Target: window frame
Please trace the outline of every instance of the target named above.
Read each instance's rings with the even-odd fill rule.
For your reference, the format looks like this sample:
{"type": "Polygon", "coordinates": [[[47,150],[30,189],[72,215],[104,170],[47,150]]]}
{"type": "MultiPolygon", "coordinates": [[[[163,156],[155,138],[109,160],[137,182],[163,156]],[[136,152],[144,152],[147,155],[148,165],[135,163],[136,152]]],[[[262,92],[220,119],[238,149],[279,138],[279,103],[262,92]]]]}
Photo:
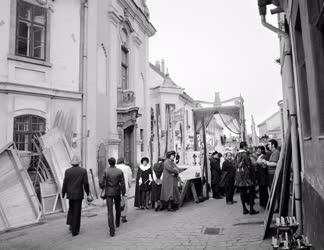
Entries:
{"type": "Polygon", "coordinates": [[[10,28],[9,49],[9,53],[7,59],[13,61],[23,62],[48,67],[52,67],[52,64],[50,62],[50,28],[51,12],[45,7],[34,0],[22,0],[25,2],[36,6],[41,7],[46,9],[46,18],[45,22],[46,24],[44,44],[45,44],[44,53],[44,59],[41,59],[19,55],[16,54],[16,35],[18,31],[17,28],[18,15],[18,11],[17,7],[20,0],[10,0],[10,28]]]}
{"type": "Polygon", "coordinates": [[[129,89],[129,51],[125,46],[121,46],[121,69],[120,67],[121,73],[121,85],[120,85],[123,90],[129,89]],[[126,81],[124,81],[123,69],[125,69],[126,73],[126,81]],[[123,55],[124,52],[126,57],[126,62],[123,62],[124,53],[123,55]]]}
{"type": "Polygon", "coordinates": [[[294,26],[294,34],[296,59],[297,73],[297,84],[299,95],[299,102],[301,113],[301,127],[304,141],[311,140],[312,138],[312,123],[310,111],[311,105],[310,107],[309,92],[309,85],[307,77],[307,70],[305,54],[305,50],[303,38],[303,32],[306,32],[302,28],[300,12],[299,7],[297,11],[296,20],[294,26]]]}
{"type": "Polygon", "coordinates": [[[144,150],[144,129],[140,129],[140,133],[141,147],[141,151],[143,154],[144,150]]]}
{"type": "MultiPolygon", "coordinates": [[[[46,119],[43,117],[37,115],[29,114],[23,114],[25,115],[21,115],[14,117],[13,122],[13,141],[14,141],[16,145],[18,150],[21,150],[18,148],[20,148],[19,144],[26,144],[26,142],[22,143],[17,142],[16,139],[16,135],[24,135],[28,137],[27,142],[27,151],[31,152],[36,152],[33,150],[32,139],[33,135],[39,134],[41,135],[45,134],[46,128],[46,119]],[[25,131],[20,131],[16,129],[16,125],[18,121],[16,121],[20,118],[27,118],[28,129],[25,131]],[[35,124],[43,124],[44,128],[42,131],[38,130],[32,131],[32,125],[35,124]],[[33,118],[34,118],[38,119],[36,123],[33,122],[33,118]]],[[[25,149],[21,151],[26,151],[25,149]]]]}

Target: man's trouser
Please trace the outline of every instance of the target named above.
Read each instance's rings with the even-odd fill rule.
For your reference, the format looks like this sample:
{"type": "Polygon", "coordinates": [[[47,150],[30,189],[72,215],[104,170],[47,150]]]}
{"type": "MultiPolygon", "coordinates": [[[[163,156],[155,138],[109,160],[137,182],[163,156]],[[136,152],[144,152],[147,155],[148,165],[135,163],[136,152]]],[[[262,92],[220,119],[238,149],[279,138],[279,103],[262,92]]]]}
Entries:
{"type": "Polygon", "coordinates": [[[116,220],[116,226],[119,226],[120,224],[121,210],[120,204],[121,200],[121,196],[119,195],[117,196],[108,196],[106,200],[108,215],[108,224],[110,232],[110,233],[114,233],[115,231],[114,215],[113,210],[113,204],[115,204],[116,220]]]}
{"type": "Polygon", "coordinates": [[[80,229],[81,217],[82,204],[82,200],[69,200],[69,208],[67,218],[67,224],[71,226],[71,230],[73,234],[78,233],[79,233],[80,229]]]}
{"type": "Polygon", "coordinates": [[[123,210],[121,211],[121,215],[122,217],[126,217],[127,216],[128,204],[127,196],[122,197],[124,198],[125,205],[123,210]]]}

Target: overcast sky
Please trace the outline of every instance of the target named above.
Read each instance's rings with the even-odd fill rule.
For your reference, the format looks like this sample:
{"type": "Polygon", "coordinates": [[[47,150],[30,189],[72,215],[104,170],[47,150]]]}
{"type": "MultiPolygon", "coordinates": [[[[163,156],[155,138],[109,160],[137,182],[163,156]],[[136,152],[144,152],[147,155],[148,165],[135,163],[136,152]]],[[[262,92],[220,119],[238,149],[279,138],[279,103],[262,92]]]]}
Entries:
{"type": "MultiPolygon", "coordinates": [[[[222,100],[241,95],[245,100],[245,106],[247,125],[247,130],[250,131],[251,113],[254,117],[256,124],[260,123],[279,109],[277,103],[282,97],[280,65],[274,62],[279,56],[279,46],[278,37],[261,25],[256,0],[241,1],[237,0],[233,1],[207,0],[200,1],[194,0],[146,0],[150,10],[150,20],[158,31],[150,40],[150,60],[153,64],[157,60],[164,58],[171,78],[179,85],[185,88],[187,93],[195,99],[213,101],[215,91],[220,91],[222,100]]],[[[272,16],[270,20],[276,24],[276,17],[272,16]]]]}

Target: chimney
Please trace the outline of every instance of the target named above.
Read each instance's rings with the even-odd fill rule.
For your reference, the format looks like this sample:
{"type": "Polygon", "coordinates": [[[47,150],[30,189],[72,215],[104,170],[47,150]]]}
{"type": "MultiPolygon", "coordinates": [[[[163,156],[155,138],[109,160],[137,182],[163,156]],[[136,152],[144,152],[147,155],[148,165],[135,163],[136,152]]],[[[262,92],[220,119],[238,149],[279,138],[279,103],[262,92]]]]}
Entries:
{"type": "Polygon", "coordinates": [[[214,103],[215,107],[216,105],[220,105],[221,104],[220,93],[221,92],[215,92],[214,103]]]}
{"type": "Polygon", "coordinates": [[[165,62],[163,58],[161,61],[161,71],[164,75],[165,73],[165,62]]]}
{"type": "Polygon", "coordinates": [[[161,70],[161,66],[159,61],[157,61],[156,60],[155,65],[158,69],[160,72],[161,70]]]}

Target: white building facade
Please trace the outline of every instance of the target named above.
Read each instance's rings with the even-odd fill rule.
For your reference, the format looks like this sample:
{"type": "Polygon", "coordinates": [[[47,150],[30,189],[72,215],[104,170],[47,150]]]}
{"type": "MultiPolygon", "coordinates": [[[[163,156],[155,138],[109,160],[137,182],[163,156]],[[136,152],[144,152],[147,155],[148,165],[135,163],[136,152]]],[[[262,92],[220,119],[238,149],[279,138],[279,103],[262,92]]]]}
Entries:
{"type": "Polygon", "coordinates": [[[132,167],[136,167],[141,157],[149,155],[150,119],[149,90],[148,80],[149,70],[148,54],[149,48],[149,38],[155,34],[156,30],[150,22],[148,9],[144,0],[66,0],[62,1],[42,0],[2,0],[0,6],[0,147],[11,141],[15,141],[19,151],[34,151],[31,141],[34,134],[41,134],[52,128],[57,113],[62,112],[68,115],[72,121],[73,128],[69,128],[79,137],[76,150],[81,153],[83,165],[97,173],[98,146],[102,145],[106,151],[106,158],[123,156],[132,167]]]}
{"type": "Polygon", "coordinates": [[[80,134],[81,130],[81,110],[82,96],[79,83],[80,41],[80,1],[10,0],[2,0],[0,6],[0,111],[0,147],[14,140],[19,150],[24,151],[34,151],[32,142],[33,136],[42,134],[52,127],[56,114],[62,111],[72,117],[71,128],[75,133],[80,134]]]}
{"type": "Polygon", "coordinates": [[[149,156],[150,114],[148,76],[148,61],[149,39],[156,32],[149,20],[149,14],[145,1],[119,0],[103,0],[101,1],[88,1],[85,17],[86,22],[85,33],[86,61],[84,65],[88,72],[84,79],[85,91],[85,111],[86,121],[84,125],[85,131],[90,131],[85,147],[86,152],[84,161],[90,166],[96,164],[98,148],[100,144],[105,147],[107,152],[107,157],[124,157],[126,161],[134,169],[142,156],[149,156]]]}

